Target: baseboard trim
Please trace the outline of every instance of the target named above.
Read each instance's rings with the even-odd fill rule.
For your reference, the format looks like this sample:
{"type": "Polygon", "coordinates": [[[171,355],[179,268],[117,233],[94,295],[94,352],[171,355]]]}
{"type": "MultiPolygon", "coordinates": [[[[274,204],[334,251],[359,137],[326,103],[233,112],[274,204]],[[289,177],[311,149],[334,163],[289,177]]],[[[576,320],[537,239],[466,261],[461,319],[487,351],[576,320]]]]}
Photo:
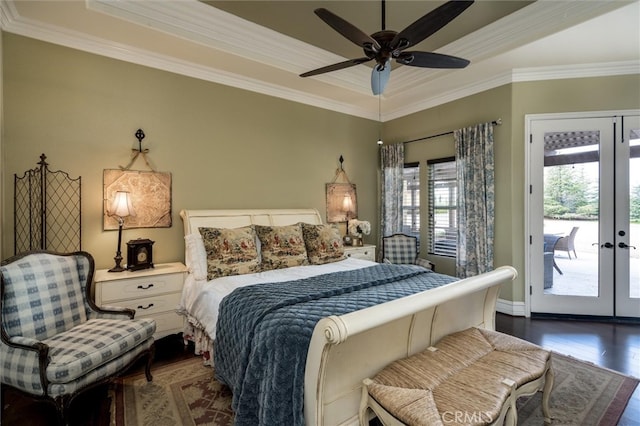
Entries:
{"type": "Polygon", "coordinates": [[[513,316],[526,316],[525,302],[516,302],[508,300],[502,299],[498,299],[496,306],[496,311],[502,313],[513,316]]]}
{"type": "Polygon", "coordinates": [[[569,320],[599,322],[606,322],[624,324],[640,324],[640,318],[634,317],[620,317],[606,316],[584,315],[568,314],[546,313],[531,313],[531,319],[547,319],[569,321],[569,320]]]}

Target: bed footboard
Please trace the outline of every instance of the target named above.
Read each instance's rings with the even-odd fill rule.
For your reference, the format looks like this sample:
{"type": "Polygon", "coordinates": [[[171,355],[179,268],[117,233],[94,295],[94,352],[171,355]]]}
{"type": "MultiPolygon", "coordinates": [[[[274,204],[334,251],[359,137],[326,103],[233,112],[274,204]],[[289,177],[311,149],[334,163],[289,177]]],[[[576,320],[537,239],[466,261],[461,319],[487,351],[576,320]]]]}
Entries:
{"type": "Polygon", "coordinates": [[[468,278],[437,288],[343,315],[323,318],[315,327],[308,352],[305,376],[305,425],[337,425],[358,424],[358,411],[360,403],[362,380],[373,375],[394,360],[409,356],[429,347],[448,334],[474,326],[495,329],[495,308],[501,285],[516,278],[517,272],[513,267],[503,266],[491,272],[468,278]]]}

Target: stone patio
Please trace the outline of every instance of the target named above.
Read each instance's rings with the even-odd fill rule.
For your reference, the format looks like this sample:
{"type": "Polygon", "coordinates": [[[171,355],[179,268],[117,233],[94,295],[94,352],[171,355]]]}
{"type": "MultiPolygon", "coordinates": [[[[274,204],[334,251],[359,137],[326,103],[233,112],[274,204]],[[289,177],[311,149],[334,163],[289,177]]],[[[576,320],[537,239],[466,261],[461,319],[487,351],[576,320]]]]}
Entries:
{"type": "MultiPolygon", "coordinates": [[[[565,251],[555,251],[555,262],[561,271],[562,275],[553,269],[553,287],[544,290],[545,294],[589,296],[594,297],[598,296],[598,256],[599,252],[597,222],[545,220],[545,233],[568,233],[573,226],[580,227],[575,239],[575,246],[577,254],[577,258],[571,253],[571,260],[565,251]]],[[[632,224],[630,232],[631,236],[630,245],[639,248],[635,250],[631,249],[631,260],[630,275],[631,297],[640,297],[640,225],[632,224]]]]}

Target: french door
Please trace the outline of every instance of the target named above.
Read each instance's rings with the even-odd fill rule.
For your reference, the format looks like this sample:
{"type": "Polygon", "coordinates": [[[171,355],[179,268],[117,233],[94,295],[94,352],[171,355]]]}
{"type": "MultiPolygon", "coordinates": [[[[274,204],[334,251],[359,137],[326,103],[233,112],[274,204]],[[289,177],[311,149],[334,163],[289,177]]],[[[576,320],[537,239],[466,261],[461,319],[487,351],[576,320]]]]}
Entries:
{"type": "Polygon", "coordinates": [[[534,116],[527,117],[529,140],[528,248],[527,279],[531,312],[620,317],[640,317],[640,112],[609,114],[534,116]]]}

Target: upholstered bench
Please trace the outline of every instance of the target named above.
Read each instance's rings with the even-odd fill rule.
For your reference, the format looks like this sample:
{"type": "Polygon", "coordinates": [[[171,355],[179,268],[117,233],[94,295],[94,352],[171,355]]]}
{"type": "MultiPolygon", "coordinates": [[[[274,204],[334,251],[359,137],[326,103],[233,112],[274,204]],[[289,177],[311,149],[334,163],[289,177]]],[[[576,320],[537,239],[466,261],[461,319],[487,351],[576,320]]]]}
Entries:
{"type": "Polygon", "coordinates": [[[483,425],[504,424],[515,425],[517,421],[516,401],[520,396],[533,394],[543,389],[542,409],[546,422],[550,422],[548,402],[553,382],[553,374],[550,363],[550,352],[523,340],[499,332],[476,328],[469,329],[446,336],[435,345],[420,353],[391,363],[372,378],[364,380],[360,417],[360,425],[368,425],[368,409],[372,410],[385,425],[483,425]]]}

